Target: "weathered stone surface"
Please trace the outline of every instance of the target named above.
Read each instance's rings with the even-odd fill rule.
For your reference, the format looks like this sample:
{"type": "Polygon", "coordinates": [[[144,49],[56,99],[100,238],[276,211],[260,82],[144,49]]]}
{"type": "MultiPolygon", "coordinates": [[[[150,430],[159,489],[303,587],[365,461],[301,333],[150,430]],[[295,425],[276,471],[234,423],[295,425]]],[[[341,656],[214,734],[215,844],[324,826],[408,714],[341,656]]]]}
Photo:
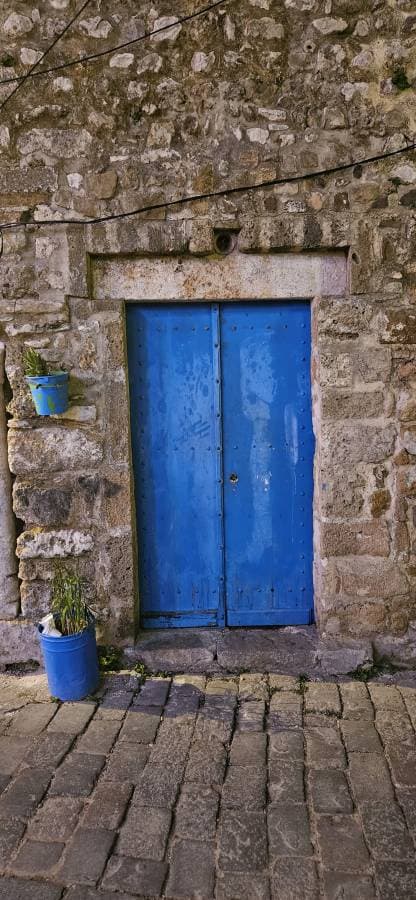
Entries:
{"type": "Polygon", "coordinates": [[[312,860],[296,858],[297,859],[281,858],[274,861],[271,871],[271,896],[272,900],[278,900],[282,897],[292,898],[301,897],[305,900],[317,900],[319,893],[316,865],[312,860]]]}
{"type": "Polygon", "coordinates": [[[325,868],[355,872],[366,872],[370,861],[367,849],[358,824],[352,816],[338,815],[340,816],[319,816],[317,822],[318,839],[323,861],[325,868]]]}
{"type": "Polygon", "coordinates": [[[342,639],[342,646],[338,646],[329,640],[321,641],[315,655],[315,661],[318,668],[326,675],[336,675],[347,674],[356,670],[357,668],[371,666],[373,658],[372,646],[370,642],[360,641],[351,641],[351,639],[342,639]]]}
{"type": "Polygon", "coordinates": [[[98,776],[105,763],[105,757],[96,755],[71,752],[64,761],[58,770],[49,789],[49,795],[54,796],[87,797],[91,792],[98,776]]]}
{"type": "Polygon", "coordinates": [[[308,815],[306,805],[300,804],[281,804],[276,803],[269,807],[267,815],[268,824],[269,854],[272,865],[277,857],[311,857],[313,852],[310,835],[308,815]]]}
{"type": "Polygon", "coordinates": [[[209,843],[189,842],[177,841],[172,848],[172,857],[169,876],[165,892],[166,897],[173,899],[189,896],[197,896],[204,900],[209,900],[213,896],[215,873],[214,863],[215,859],[214,845],[209,843]],[[194,863],[196,855],[198,859],[198,867],[194,863]]]}
{"type": "Polygon", "coordinates": [[[376,897],[374,885],[370,876],[351,875],[346,873],[331,872],[327,871],[324,876],[325,896],[328,900],[337,900],[340,896],[345,898],[345,900],[356,900],[359,896],[361,900],[375,900],[376,897]]]}
{"type": "Polygon", "coordinates": [[[25,432],[23,442],[21,433],[12,431],[9,435],[9,463],[12,473],[26,475],[38,471],[38,459],[42,459],[43,466],[52,471],[62,471],[84,467],[90,467],[101,461],[103,453],[101,445],[94,437],[86,432],[74,429],[70,431],[56,428],[44,428],[40,430],[25,432]]]}
{"type": "Polygon", "coordinates": [[[133,891],[134,895],[153,896],[159,895],[166,877],[167,863],[153,860],[138,860],[117,856],[112,856],[107,866],[103,882],[104,888],[127,891],[133,891]]]}
{"type": "Polygon", "coordinates": [[[27,835],[32,841],[49,842],[64,842],[68,840],[75,829],[82,807],[82,803],[79,799],[58,797],[60,798],[47,798],[44,803],[35,816],[29,823],[27,831],[27,835]]]}
{"type": "Polygon", "coordinates": [[[336,770],[318,770],[314,769],[309,772],[309,787],[312,805],[316,813],[332,814],[341,813],[352,813],[353,806],[345,776],[343,772],[336,770]]]}
{"type": "Polygon", "coordinates": [[[368,753],[354,752],[349,759],[349,776],[353,794],[356,802],[360,803],[364,801],[375,801],[383,799],[388,799],[393,796],[393,790],[387,766],[382,755],[375,753],[368,753]]]}
{"type": "Polygon", "coordinates": [[[48,733],[59,733],[72,735],[76,735],[82,732],[87,725],[94,713],[95,707],[93,703],[78,702],[76,703],[66,703],[61,706],[48,727],[48,733]]]}
{"type": "Polygon", "coordinates": [[[362,817],[365,839],[371,854],[377,859],[401,859],[414,860],[414,845],[408,832],[402,812],[398,804],[392,801],[369,803],[363,804],[360,811],[362,817]]]}
{"type": "Polygon", "coordinates": [[[101,829],[93,830],[78,828],[68,846],[64,859],[57,872],[58,879],[68,884],[75,882],[80,883],[95,884],[103,871],[115,838],[115,833],[101,829]]]}
{"type": "Polygon", "coordinates": [[[8,734],[13,736],[17,734],[30,735],[38,735],[43,731],[54,716],[58,708],[56,703],[48,704],[29,704],[17,712],[8,730],[8,734]]]}
{"type": "Polygon", "coordinates": [[[64,843],[44,843],[30,840],[26,840],[16,855],[10,868],[13,873],[18,875],[37,876],[41,875],[46,876],[52,874],[61,856],[64,849],[64,843]]]}
{"type": "Polygon", "coordinates": [[[345,754],[343,746],[336,728],[309,728],[305,730],[306,746],[306,758],[309,765],[314,768],[344,768],[346,763],[345,754]]]}
{"type": "Polygon", "coordinates": [[[264,812],[256,811],[247,811],[240,809],[227,809],[221,812],[219,838],[219,866],[225,872],[253,872],[262,871],[266,865],[267,855],[267,844],[266,821],[264,812]]]}
{"type": "Polygon", "coordinates": [[[1,900],[60,900],[62,893],[62,888],[45,882],[37,882],[25,880],[23,878],[5,877],[0,878],[0,896],[1,900]]]}

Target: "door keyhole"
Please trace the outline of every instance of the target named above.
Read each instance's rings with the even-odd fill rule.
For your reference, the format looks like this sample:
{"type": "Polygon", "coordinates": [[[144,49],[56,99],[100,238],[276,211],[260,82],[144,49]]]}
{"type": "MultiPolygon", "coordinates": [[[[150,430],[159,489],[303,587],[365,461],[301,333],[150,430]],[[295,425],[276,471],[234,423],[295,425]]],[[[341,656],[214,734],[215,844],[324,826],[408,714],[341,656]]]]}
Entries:
{"type": "Polygon", "coordinates": [[[238,475],[235,473],[231,473],[229,477],[229,480],[231,484],[237,484],[238,482],[238,475]]]}

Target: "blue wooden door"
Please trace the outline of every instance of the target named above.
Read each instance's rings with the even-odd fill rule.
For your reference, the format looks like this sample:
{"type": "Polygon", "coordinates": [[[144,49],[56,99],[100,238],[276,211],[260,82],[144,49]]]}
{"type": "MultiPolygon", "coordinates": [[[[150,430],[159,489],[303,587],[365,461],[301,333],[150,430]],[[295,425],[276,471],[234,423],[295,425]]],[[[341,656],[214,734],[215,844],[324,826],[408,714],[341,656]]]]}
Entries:
{"type": "Polygon", "coordinates": [[[143,627],[180,627],[224,624],[224,609],[222,601],[223,575],[220,418],[219,413],[219,382],[218,309],[207,305],[192,308],[188,305],[152,306],[135,305],[127,307],[127,326],[131,411],[131,427],[137,518],[140,601],[143,627]]]}
{"type": "Polygon", "coordinates": [[[229,304],[223,306],[221,316],[221,343],[223,382],[224,509],[227,625],[276,625],[309,623],[312,619],[313,604],[312,583],[312,539],[313,437],[311,415],[310,358],[310,307],[305,303],[229,304]]]}
{"type": "Polygon", "coordinates": [[[313,616],[312,575],[312,475],[313,443],[310,383],[310,311],[307,303],[279,303],[128,306],[127,317],[132,443],[137,515],[141,616],[143,627],[183,627],[199,625],[269,625],[310,623],[313,616]]]}

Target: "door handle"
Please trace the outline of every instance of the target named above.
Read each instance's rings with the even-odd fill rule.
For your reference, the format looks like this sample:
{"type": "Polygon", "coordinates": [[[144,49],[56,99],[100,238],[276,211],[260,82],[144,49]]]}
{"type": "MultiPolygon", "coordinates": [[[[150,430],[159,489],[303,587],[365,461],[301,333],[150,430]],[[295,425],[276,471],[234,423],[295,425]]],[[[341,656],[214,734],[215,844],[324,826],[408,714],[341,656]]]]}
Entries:
{"type": "Polygon", "coordinates": [[[238,475],[235,473],[231,473],[229,477],[229,480],[232,485],[233,483],[233,485],[238,483],[238,475]]]}

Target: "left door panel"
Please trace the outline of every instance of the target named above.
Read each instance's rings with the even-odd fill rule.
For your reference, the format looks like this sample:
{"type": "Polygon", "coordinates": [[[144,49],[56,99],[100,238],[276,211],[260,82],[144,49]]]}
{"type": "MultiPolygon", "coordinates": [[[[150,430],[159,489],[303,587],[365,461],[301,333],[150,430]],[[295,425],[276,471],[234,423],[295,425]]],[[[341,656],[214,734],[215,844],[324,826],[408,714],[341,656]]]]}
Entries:
{"type": "Polygon", "coordinates": [[[206,305],[175,306],[140,305],[127,306],[127,319],[132,445],[136,500],[141,618],[143,627],[185,627],[223,624],[223,556],[221,480],[221,437],[218,308],[206,305]]]}

